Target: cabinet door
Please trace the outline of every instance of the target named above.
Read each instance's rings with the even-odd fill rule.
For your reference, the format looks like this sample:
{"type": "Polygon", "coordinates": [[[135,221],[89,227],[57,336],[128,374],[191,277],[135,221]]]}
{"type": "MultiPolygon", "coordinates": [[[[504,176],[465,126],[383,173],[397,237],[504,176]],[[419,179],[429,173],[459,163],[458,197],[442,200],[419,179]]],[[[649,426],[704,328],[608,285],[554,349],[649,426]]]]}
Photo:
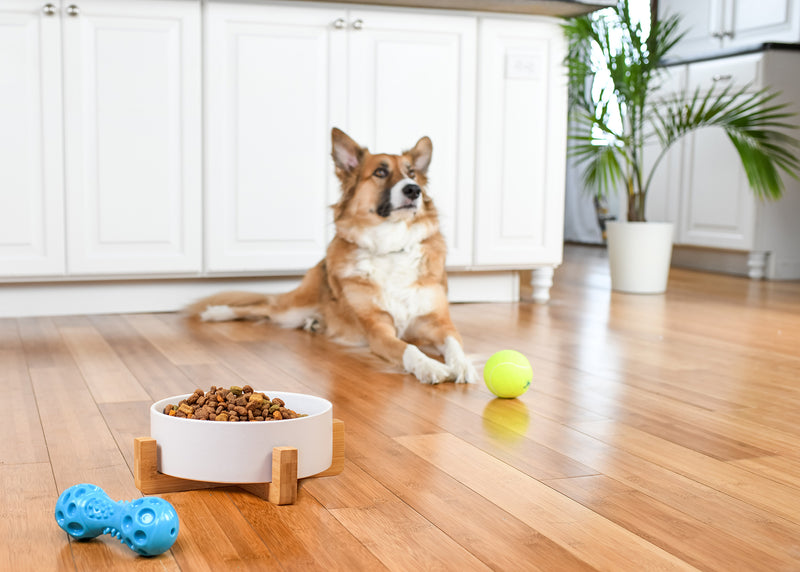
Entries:
{"type": "Polygon", "coordinates": [[[480,44],[476,173],[476,211],[475,264],[492,266],[559,264],[562,259],[566,148],[566,77],[562,63],[566,51],[561,29],[556,23],[509,21],[498,19],[481,19],[479,40],[480,44]]]}
{"type": "Polygon", "coordinates": [[[698,246],[748,250],[753,247],[755,210],[755,202],[737,152],[721,128],[709,128],[691,134],[686,137],[684,163],[683,204],[678,242],[698,246]]]}
{"type": "Polygon", "coordinates": [[[323,257],[331,228],[328,205],[337,194],[330,155],[330,130],[334,122],[342,129],[346,77],[344,11],[322,8],[209,2],[206,14],[206,44],[207,208],[207,270],[214,271],[305,271],[323,257]]]}
{"type": "Polygon", "coordinates": [[[421,136],[428,135],[433,143],[433,157],[429,173],[429,192],[439,211],[441,226],[448,245],[447,265],[452,266],[469,265],[472,261],[476,30],[476,19],[472,17],[434,15],[411,11],[372,11],[352,10],[348,19],[353,28],[349,35],[349,59],[348,122],[350,134],[360,143],[366,145],[374,152],[396,153],[412,147],[421,136]]]}
{"type": "Polygon", "coordinates": [[[75,274],[183,273],[201,270],[201,100],[200,5],[195,2],[148,0],[134,2],[114,0],[82,0],[62,17],[64,38],[64,63],[68,272],[75,274]]]}
{"type": "MultiPolygon", "coordinates": [[[[705,128],[690,134],[684,139],[683,187],[679,242],[699,246],[749,250],[753,248],[754,240],[756,203],[738,154],[724,131],[719,128],[705,128]]],[[[762,54],[753,54],[738,57],[695,63],[688,66],[688,89],[691,94],[698,88],[702,91],[710,89],[721,89],[728,85],[736,87],[752,84],[755,90],[759,85],[762,54]]]]}
{"type": "Polygon", "coordinates": [[[760,0],[756,2],[749,0],[727,0],[729,4],[729,22],[725,28],[732,33],[726,43],[726,47],[749,46],[762,42],[772,41],[777,42],[800,42],[800,0],[760,0]]]}
{"type": "Polygon", "coordinates": [[[0,277],[60,274],[64,272],[61,75],[60,52],[60,24],[57,12],[49,15],[42,11],[43,2],[28,0],[8,0],[0,5],[0,277]]]}
{"type": "Polygon", "coordinates": [[[663,19],[672,15],[677,15],[681,16],[680,28],[685,34],[681,41],[670,52],[670,57],[691,57],[720,50],[723,44],[722,38],[726,12],[726,2],[731,0],[659,0],[658,5],[659,18],[663,19]]]}

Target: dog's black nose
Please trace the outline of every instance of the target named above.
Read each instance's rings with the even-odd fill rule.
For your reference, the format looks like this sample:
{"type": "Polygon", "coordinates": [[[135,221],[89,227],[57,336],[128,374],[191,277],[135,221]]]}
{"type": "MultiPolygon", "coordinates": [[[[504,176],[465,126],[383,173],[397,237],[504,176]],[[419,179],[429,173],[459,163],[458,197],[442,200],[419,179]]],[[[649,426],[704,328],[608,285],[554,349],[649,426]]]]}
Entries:
{"type": "Polygon", "coordinates": [[[410,199],[414,200],[420,196],[421,190],[419,186],[415,184],[409,184],[404,186],[402,191],[404,195],[410,199]]]}

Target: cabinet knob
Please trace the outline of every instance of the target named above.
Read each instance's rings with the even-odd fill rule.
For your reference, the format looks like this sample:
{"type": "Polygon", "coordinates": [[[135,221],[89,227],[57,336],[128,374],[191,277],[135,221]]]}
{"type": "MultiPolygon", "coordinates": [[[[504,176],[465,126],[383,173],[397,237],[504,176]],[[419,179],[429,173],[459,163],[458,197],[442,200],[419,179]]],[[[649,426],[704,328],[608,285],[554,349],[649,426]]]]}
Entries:
{"type": "Polygon", "coordinates": [[[712,76],[712,81],[716,82],[729,81],[733,79],[733,78],[732,74],[714,74],[716,75],[712,76]]]}
{"type": "Polygon", "coordinates": [[[49,4],[44,5],[42,9],[43,13],[48,16],[52,16],[55,15],[57,10],[55,5],[51,3],[47,3],[49,4]]]}
{"type": "Polygon", "coordinates": [[[72,17],[76,17],[80,14],[80,10],[78,6],[73,4],[74,5],[69,5],[66,9],[66,14],[72,17]]]}
{"type": "Polygon", "coordinates": [[[356,19],[356,20],[352,22],[352,28],[356,30],[362,30],[364,25],[364,23],[362,19],[356,19]]]}
{"type": "Polygon", "coordinates": [[[335,29],[343,29],[346,25],[346,20],[342,18],[338,18],[332,24],[335,29]]]}

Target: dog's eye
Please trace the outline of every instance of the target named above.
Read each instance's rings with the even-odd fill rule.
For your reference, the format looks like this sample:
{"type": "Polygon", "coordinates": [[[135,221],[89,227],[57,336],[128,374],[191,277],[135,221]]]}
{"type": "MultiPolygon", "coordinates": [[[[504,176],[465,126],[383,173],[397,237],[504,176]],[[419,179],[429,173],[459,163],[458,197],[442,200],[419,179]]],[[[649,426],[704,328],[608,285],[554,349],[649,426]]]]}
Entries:
{"type": "Polygon", "coordinates": [[[379,167],[374,171],[373,176],[375,176],[381,178],[386,178],[389,174],[388,170],[384,167],[379,167]]]}
{"type": "Polygon", "coordinates": [[[415,179],[415,171],[413,168],[409,167],[407,171],[407,176],[412,179],[415,179]]]}

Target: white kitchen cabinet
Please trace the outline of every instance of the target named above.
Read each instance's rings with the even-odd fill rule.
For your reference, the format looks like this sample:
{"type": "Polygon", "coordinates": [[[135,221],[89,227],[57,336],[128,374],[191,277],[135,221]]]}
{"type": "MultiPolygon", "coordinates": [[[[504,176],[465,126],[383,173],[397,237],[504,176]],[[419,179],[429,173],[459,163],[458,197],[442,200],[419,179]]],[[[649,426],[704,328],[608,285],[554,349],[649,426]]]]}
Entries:
{"type": "Polygon", "coordinates": [[[423,134],[432,137],[434,148],[430,190],[441,213],[443,229],[450,248],[448,264],[465,266],[471,262],[475,70],[475,18],[397,10],[376,10],[296,4],[257,4],[209,2],[206,13],[206,72],[208,144],[207,149],[207,270],[214,272],[253,271],[299,271],[312,267],[322,256],[333,231],[328,206],[338,199],[339,189],[330,157],[330,129],[336,125],[373,151],[395,152],[412,147],[423,134]]]}
{"type": "Polygon", "coordinates": [[[63,159],[61,76],[61,30],[54,6],[45,10],[39,0],[7,0],[0,4],[0,276],[10,277],[64,274],[65,268],[63,209],[63,159]]]}
{"type": "MultiPolygon", "coordinates": [[[[678,241],[682,244],[744,250],[753,249],[754,241],[756,200],[750,188],[738,154],[722,128],[707,128],[690,133],[684,140],[683,172],[681,190],[681,213],[678,229],[678,241]]],[[[760,85],[760,66],[763,60],[763,54],[753,54],[732,58],[697,62],[688,66],[687,89],[692,94],[698,87],[702,93],[729,85],[735,89],[749,84],[760,85]]]]}
{"type": "Polygon", "coordinates": [[[557,266],[562,260],[566,125],[566,80],[562,65],[565,50],[562,29],[548,22],[522,21],[485,18],[480,21],[480,53],[478,87],[478,130],[476,152],[476,173],[475,264],[486,267],[531,266],[557,266]]]}
{"type": "Polygon", "coordinates": [[[148,274],[200,272],[202,256],[201,225],[201,66],[200,5],[180,0],[76,0],[62,11],[64,77],[67,257],[70,274],[148,274]]]}
{"type": "Polygon", "coordinates": [[[660,0],[659,5],[659,17],[663,18],[671,14],[679,14],[682,18],[681,29],[687,32],[683,39],[675,47],[669,55],[679,57],[694,57],[712,53],[724,49],[731,49],[754,46],[764,42],[780,42],[795,43],[800,41],[800,0],[660,0]]]}
{"type": "Polygon", "coordinates": [[[14,0],[0,4],[0,125],[0,198],[0,276],[6,279],[66,275],[73,277],[104,275],[198,273],[202,266],[201,112],[200,3],[177,0],[96,0],[39,2],[14,0]]]}
{"type": "MultiPolygon", "coordinates": [[[[680,157],[671,156],[671,168],[657,170],[654,184],[659,200],[654,211],[671,213],[665,218],[654,218],[648,213],[649,220],[670,220],[676,223],[674,263],[684,266],[743,274],[756,278],[800,279],[800,227],[796,223],[800,213],[800,182],[784,175],[785,190],[783,198],[778,201],[763,200],[756,197],[750,187],[738,154],[724,131],[718,128],[704,128],[689,134],[679,143],[680,157]]],[[[713,88],[751,86],[753,90],[766,86],[781,92],[783,101],[795,102],[800,100],[800,82],[794,72],[800,64],[800,51],[768,50],[758,53],[697,62],[670,68],[674,75],[686,74],[686,86],[691,94],[698,86],[702,93],[713,88]]]]}

